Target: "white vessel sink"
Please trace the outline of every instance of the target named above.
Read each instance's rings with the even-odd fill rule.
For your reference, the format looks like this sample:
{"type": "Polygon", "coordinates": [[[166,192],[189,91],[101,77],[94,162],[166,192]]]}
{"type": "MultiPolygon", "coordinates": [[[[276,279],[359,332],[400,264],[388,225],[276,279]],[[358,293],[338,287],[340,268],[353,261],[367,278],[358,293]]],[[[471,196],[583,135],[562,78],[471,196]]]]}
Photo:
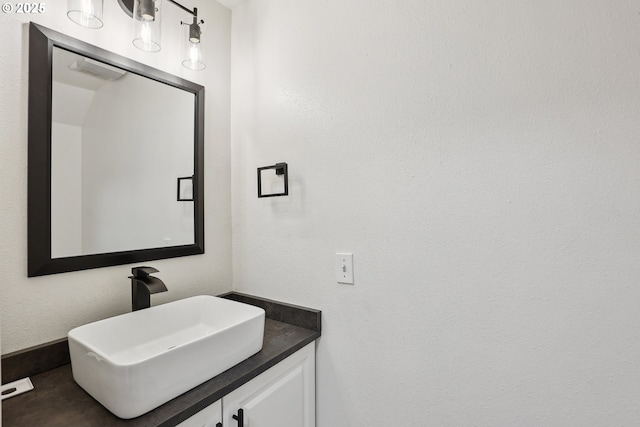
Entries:
{"type": "Polygon", "coordinates": [[[118,417],[127,419],[139,416],[204,382],[262,350],[265,312],[261,308],[221,298],[203,295],[189,298],[125,314],[85,325],[72,330],[67,334],[74,380],[87,392],[118,417]]]}

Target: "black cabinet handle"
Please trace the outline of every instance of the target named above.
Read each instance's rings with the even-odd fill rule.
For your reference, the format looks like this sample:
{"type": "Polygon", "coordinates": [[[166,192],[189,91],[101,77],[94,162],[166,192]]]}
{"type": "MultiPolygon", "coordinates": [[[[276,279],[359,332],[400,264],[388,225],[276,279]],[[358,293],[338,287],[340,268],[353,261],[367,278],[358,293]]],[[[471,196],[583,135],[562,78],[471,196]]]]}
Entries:
{"type": "Polygon", "coordinates": [[[216,427],[223,427],[223,424],[220,422],[216,424],[216,427]]]}
{"type": "Polygon", "coordinates": [[[243,414],[243,409],[239,409],[237,415],[233,415],[232,418],[238,421],[238,427],[244,427],[243,414]]]}

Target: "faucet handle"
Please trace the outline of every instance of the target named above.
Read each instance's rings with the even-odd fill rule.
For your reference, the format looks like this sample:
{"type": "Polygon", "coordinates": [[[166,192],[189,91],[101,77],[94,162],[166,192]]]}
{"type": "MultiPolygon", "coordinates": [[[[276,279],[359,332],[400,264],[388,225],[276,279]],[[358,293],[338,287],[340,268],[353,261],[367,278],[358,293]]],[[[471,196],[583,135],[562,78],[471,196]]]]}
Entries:
{"type": "Polygon", "coordinates": [[[152,267],[145,266],[142,266],[138,267],[134,267],[132,268],[132,272],[133,276],[129,278],[143,278],[149,276],[150,274],[159,272],[158,270],[152,267]]]}

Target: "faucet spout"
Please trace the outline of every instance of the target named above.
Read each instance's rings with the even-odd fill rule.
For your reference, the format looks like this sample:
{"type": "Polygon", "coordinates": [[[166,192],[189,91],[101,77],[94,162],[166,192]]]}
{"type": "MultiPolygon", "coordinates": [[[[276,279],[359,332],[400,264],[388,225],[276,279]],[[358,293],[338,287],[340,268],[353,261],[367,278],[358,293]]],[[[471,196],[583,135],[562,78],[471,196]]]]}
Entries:
{"type": "Polygon", "coordinates": [[[132,289],[132,311],[148,308],[150,307],[150,295],[156,293],[168,291],[166,285],[159,279],[149,275],[152,273],[159,272],[154,267],[136,267],[132,268],[132,276],[130,276],[132,289]]]}

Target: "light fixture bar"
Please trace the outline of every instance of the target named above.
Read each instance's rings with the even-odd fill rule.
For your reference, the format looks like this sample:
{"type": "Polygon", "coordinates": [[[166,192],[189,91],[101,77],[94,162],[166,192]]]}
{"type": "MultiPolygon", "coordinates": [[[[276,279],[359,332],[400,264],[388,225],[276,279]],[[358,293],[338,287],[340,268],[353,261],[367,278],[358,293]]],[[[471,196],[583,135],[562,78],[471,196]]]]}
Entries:
{"type": "Polygon", "coordinates": [[[173,0],[167,0],[171,3],[172,3],[180,8],[185,11],[196,17],[197,17],[197,8],[193,8],[195,9],[193,11],[182,5],[173,0]]]}
{"type": "MultiPolygon", "coordinates": [[[[131,16],[133,15],[134,1],[132,0],[118,0],[119,4],[125,13],[131,16]]],[[[179,7],[183,10],[195,16],[197,13],[197,7],[193,11],[182,5],[173,0],[166,0],[179,7]]]]}

